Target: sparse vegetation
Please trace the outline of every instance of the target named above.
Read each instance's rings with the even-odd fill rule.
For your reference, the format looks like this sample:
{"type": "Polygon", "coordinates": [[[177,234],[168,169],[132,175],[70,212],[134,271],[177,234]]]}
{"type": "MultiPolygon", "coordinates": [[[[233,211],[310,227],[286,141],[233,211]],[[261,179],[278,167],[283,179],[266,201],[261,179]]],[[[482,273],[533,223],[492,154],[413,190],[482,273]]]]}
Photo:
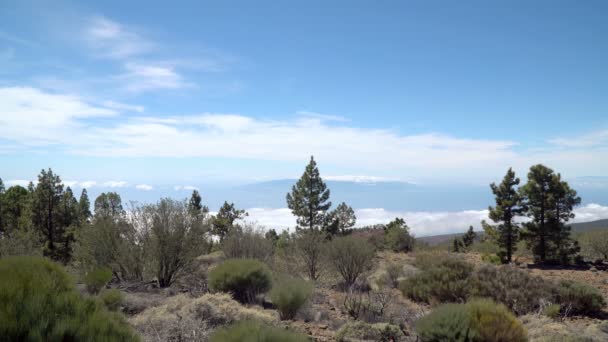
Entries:
{"type": "Polygon", "coordinates": [[[283,329],[265,325],[258,322],[249,321],[245,321],[223,328],[219,329],[211,336],[210,341],[213,342],[237,342],[246,341],[269,342],[307,342],[311,340],[306,335],[299,333],[283,329]]]}
{"type": "Polygon", "coordinates": [[[373,247],[365,240],[351,236],[335,238],[331,243],[328,254],[330,261],[334,267],[342,277],[347,288],[353,285],[362,273],[371,267],[373,258],[375,253],[373,247]]]}
{"type": "Polygon", "coordinates": [[[225,261],[221,264],[215,267],[209,274],[209,285],[212,290],[229,293],[237,300],[242,303],[249,303],[254,302],[259,294],[266,293],[271,287],[271,274],[269,268],[264,264],[256,260],[250,259],[232,259],[225,261]]]}
{"type": "Polygon", "coordinates": [[[357,340],[376,341],[387,342],[391,341],[396,342],[404,340],[405,336],[398,326],[386,323],[378,323],[372,324],[358,321],[345,324],[339,330],[336,335],[336,341],[340,342],[359,341],[357,340]]]}

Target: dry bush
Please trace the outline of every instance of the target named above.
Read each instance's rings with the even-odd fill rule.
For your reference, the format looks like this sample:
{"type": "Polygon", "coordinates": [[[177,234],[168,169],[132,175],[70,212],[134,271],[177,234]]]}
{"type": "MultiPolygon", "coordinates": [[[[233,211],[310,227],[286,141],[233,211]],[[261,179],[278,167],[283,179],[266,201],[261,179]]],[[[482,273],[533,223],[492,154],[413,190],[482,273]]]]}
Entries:
{"type": "Polygon", "coordinates": [[[346,288],[351,287],[357,280],[360,275],[371,267],[375,253],[374,249],[366,240],[359,238],[350,236],[333,238],[328,251],[328,256],[330,261],[336,270],[343,278],[346,288]]]}
{"type": "Polygon", "coordinates": [[[371,324],[363,322],[349,322],[342,326],[336,334],[336,340],[342,342],[373,341],[391,341],[396,342],[405,340],[405,336],[398,326],[385,323],[381,323],[371,324]]]}
{"type": "Polygon", "coordinates": [[[130,319],[130,323],[139,331],[146,340],[163,341],[207,341],[210,333],[215,327],[225,325],[244,320],[254,320],[269,323],[275,322],[277,319],[275,314],[258,309],[245,307],[234,300],[227,294],[206,294],[198,298],[191,298],[184,295],[180,295],[168,298],[165,304],[148,309],[130,319]]]}
{"type": "Polygon", "coordinates": [[[585,326],[576,325],[566,321],[556,321],[548,317],[539,315],[525,315],[520,318],[525,328],[527,329],[530,342],[551,342],[555,341],[576,342],[608,341],[608,329],[603,330],[602,323],[606,322],[593,323],[585,326]]]}
{"type": "Polygon", "coordinates": [[[149,308],[161,305],[166,297],[160,294],[148,293],[140,293],[124,292],[122,301],[123,311],[127,314],[132,315],[140,313],[149,308]]]}
{"type": "Polygon", "coordinates": [[[553,301],[554,284],[540,277],[533,276],[526,272],[517,268],[508,265],[502,266],[485,265],[479,269],[473,274],[471,282],[472,290],[472,296],[491,298],[505,305],[514,312],[519,315],[537,311],[541,308],[541,303],[553,301]]]}
{"type": "Polygon", "coordinates": [[[236,227],[230,231],[228,235],[222,240],[222,250],[227,258],[240,259],[256,259],[263,262],[268,262],[271,258],[274,251],[274,247],[271,240],[266,239],[263,231],[254,227],[254,226],[249,225],[244,227],[236,227]]]}

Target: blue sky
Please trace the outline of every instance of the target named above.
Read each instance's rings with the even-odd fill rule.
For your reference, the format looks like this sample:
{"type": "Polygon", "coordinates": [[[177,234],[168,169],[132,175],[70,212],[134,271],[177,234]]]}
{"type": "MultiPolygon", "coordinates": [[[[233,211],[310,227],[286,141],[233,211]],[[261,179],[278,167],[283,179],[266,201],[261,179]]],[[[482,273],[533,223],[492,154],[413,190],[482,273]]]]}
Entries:
{"type": "Polygon", "coordinates": [[[510,166],[523,176],[530,165],[543,162],[572,180],[587,176],[608,177],[608,21],[605,1],[298,1],[175,1],[168,5],[153,5],[148,1],[22,1],[0,2],[0,178],[14,182],[33,179],[42,167],[51,167],[71,183],[101,187],[119,184],[132,190],[238,184],[298,177],[311,154],[315,155],[326,178],[340,180],[406,181],[422,184],[486,184],[499,179],[510,166]]]}

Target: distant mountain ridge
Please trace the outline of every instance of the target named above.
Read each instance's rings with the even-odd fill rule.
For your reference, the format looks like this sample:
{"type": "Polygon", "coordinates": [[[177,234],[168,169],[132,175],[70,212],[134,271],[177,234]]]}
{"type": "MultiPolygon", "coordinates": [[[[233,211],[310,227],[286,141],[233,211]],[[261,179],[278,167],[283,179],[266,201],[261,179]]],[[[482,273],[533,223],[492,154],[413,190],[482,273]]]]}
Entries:
{"type": "MultiPolygon", "coordinates": [[[[603,229],[608,229],[608,219],[595,220],[597,221],[582,222],[570,224],[573,233],[579,233],[603,229]]],[[[458,237],[462,236],[464,232],[462,233],[445,234],[439,235],[419,237],[418,240],[428,243],[431,246],[435,246],[446,242],[458,237]]],[[[483,232],[476,232],[479,234],[483,234],[483,232]]]]}

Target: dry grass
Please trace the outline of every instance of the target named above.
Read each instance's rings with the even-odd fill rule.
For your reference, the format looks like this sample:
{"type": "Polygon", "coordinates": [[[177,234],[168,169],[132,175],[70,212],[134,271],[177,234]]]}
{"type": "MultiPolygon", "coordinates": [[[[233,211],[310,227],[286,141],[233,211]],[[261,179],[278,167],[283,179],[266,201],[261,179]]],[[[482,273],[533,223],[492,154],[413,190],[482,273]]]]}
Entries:
{"type": "Polygon", "coordinates": [[[531,342],[574,341],[579,342],[604,341],[608,341],[608,329],[602,330],[602,325],[607,322],[595,321],[584,321],[579,322],[565,321],[557,321],[545,316],[533,315],[527,315],[520,318],[528,332],[528,336],[531,342]]]}
{"type": "Polygon", "coordinates": [[[206,341],[210,333],[215,327],[243,320],[253,320],[272,323],[277,321],[276,312],[266,311],[261,309],[245,307],[235,301],[228,294],[206,294],[197,298],[191,298],[185,295],[178,295],[167,299],[163,305],[151,308],[133,317],[129,321],[140,333],[146,341],[206,341]]]}

